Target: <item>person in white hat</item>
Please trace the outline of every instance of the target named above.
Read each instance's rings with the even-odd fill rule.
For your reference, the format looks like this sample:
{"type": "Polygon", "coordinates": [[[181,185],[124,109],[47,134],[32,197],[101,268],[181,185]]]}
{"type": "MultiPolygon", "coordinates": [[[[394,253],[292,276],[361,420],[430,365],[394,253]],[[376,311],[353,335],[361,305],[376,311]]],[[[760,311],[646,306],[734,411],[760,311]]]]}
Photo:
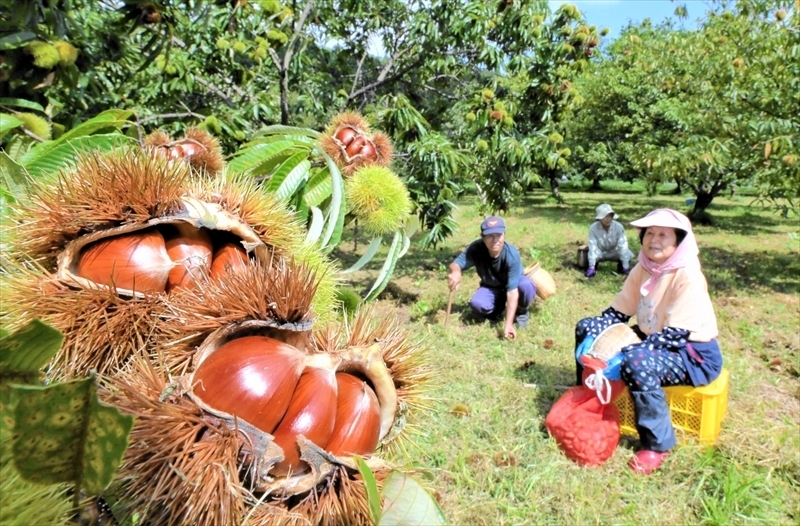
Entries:
{"type": "MultiPolygon", "coordinates": [[[[585,354],[602,331],[616,322],[627,324],[634,314],[638,323],[633,327],[644,341],[622,348],[620,375],[632,398],[641,447],[629,464],[636,473],[649,474],[659,468],[677,441],[663,387],[675,385],[703,386],[712,383],[721,374],[723,361],[717,337],[718,329],[714,310],[698,256],[699,251],[689,218],[679,212],[669,209],[657,209],[630,224],[638,229],[641,246],[637,264],[626,279],[621,292],[601,315],[582,319],[576,326],[576,358],[585,354]]],[[[576,361],[578,384],[582,379],[582,365],[576,361]]]]}
{"type": "Polygon", "coordinates": [[[622,272],[626,275],[630,273],[630,261],[633,255],[628,246],[628,242],[622,225],[616,221],[618,217],[610,205],[605,203],[597,206],[595,220],[589,228],[588,259],[588,268],[585,275],[590,278],[595,276],[597,262],[601,260],[620,260],[622,272]]]}

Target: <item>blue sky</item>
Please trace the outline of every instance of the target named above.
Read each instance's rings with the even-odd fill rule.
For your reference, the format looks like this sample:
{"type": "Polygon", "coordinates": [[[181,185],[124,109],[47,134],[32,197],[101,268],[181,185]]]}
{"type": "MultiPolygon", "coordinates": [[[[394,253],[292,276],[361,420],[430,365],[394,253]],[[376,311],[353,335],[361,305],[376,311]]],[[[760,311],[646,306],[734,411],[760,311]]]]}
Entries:
{"type": "MultiPolygon", "coordinates": [[[[610,40],[619,36],[620,30],[631,22],[637,24],[649,17],[654,25],[661,23],[667,18],[673,17],[675,9],[680,3],[674,0],[550,0],[550,7],[554,11],[563,3],[575,4],[582,13],[589,24],[599,28],[607,27],[611,30],[606,38],[610,40]]],[[[681,0],[680,4],[687,5],[688,17],[684,23],[691,27],[693,22],[704,15],[707,7],[704,0],[681,0]]]]}

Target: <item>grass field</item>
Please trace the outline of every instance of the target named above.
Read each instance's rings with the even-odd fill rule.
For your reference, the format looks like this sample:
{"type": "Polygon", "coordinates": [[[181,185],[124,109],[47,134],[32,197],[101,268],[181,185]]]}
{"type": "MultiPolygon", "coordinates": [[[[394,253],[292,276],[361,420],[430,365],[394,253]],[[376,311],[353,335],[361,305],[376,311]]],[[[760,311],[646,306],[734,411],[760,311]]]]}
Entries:
{"type": "MultiPolygon", "coordinates": [[[[536,300],[529,327],[512,342],[499,338],[501,326],[469,323],[467,301],[479,282],[473,270],[466,273],[454,303],[448,328],[443,327],[447,298],[446,267],[477,234],[482,216],[473,199],[461,203],[457,215],[460,232],[437,250],[423,250],[415,245],[398,263],[392,283],[376,302],[380,314],[398,317],[407,329],[427,345],[436,374],[429,390],[431,413],[422,416],[409,456],[395,459],[423,467],[451,525],[552,524],[798,524],[800,520],[800,247],[798,222],[749,205],[751,197],[717,198],[709,210],[716,223],[695,228],[720,330],[719,338],[731,380],[727,417],[717,444],[709,448],[690,442],[675,449],[660,471],[649,477],[636,476],[625,467],[636,444],[624,440],[610,460],[599,468],[581,468],[564,457],[545,431],[544,420],[550,407],[573,380],[573,332],[576,321],[607,308],[625,279],[615,273],[613,264],[601,265],[597,277],[590,280],[574,267],[577,246],[583,243],[597,203],[609,202],[626,223],[660,206],[686,211],[685,196],[660,195],[651,198],[623,184],[612,193],[593,193],[564,189],[565,204],[552,203],[544,190],[534,192],[507,214],[507,240],[520,250],[525,265],[538,260],[557,282],[558,292],[546,301],[536,300]]],[[[369,286],[381,264],[375,263],[372,269],[354,274],[351,284],[360,290],[369,286]]],[[[344,262],[355,261],[366,244],[362,241],[356,254],[351,241],[342,245],[344,262]]],[[[639,248],[633,228],[627,231],[633,252],[639,248]]]]}

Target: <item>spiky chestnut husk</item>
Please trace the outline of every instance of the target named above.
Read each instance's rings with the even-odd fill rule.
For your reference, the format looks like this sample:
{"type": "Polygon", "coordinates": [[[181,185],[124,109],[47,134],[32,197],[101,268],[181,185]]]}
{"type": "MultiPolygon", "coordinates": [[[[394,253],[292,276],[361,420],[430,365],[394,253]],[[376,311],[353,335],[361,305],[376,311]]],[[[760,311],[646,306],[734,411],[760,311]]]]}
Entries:
{"type": "MultiPolygon", "coordinates": [[[[4,327],[11,331],[19,329],[34,318],[39,318],[64,332],[63,344],[50,363],[47,372],[48,378],[59,380],[84,377],[91,369],[101,374],[111,373],[123,365],[130,356],[148,352],[144,343],[155,331],[157,319],[156,315],[162,308],[159,296],[151,295],[135,300],[124,298],[107,289],[87,288],[67,286],[41,267],[6,261],[0,277],[2,289],[4,327]]],[[[173,354],[152,357],[168,369],[177,368],[190,357],[173,354]]]]}
{"type": "Polygon", "coordinates": [[[337,115],[331,121],[319,138],[320,145],[339,167],[344,175],[349,176],[361,167],[372,164],[387,166],[391,163],[392,155],[392,148],[390,140],[385,134],[379,133],[373,135],[369,133],[369,125],[360,114],[352,112],[337,115]]]}
{"type": "Polygon", "coordinates": [[[54,43],[54,47],[57,49],[60,59],[59,63],[63,66],[67,66],[72,65],[76,62],[79,52],[73,45],[65,41],[58,40],[54,43]]]}
{"type": "MultiPolygon", "coordinates": [[[[253,262],[240,272],[233,274],[223,281],[201,281],[195,288],[176,290],[159,314],[160,324],[154,337],[157,346],[163,353],[189,356],[213,333],[229,327],[238,329],[244,327],[287,343],[301,350],[305,350],[310,340],[313,315],[312,304],[316,289],[322,278],[308,264],[277,258],[273,263],[253,262]]],[[[188,370],[189,362],[182,362],[179,368],[170,370],[171,374],[185,374],[188,370]]]]}
{"type": "Polygon", "coordinates": [[[159,130],[154,131],[144,139],[145,147],[170,159],[183,159],[196,170],[213,175],[219,174],[224,169],[224,162],[221,147],[218,140],[208,132],[198,127],[191,127],[186,130],[183,138],[174,140],[167,134],[159,130]]]}
{"type": "Polygon", "coordinates": [[[215,203],[239,217],[256,232],[278,259],[282,258],[306,265],[308,271],[314,274],[316,282],[316,291],[311,302],[311,307],[316,323],[324,323],[335,318],[335,297],[337,264],[330,261],[316,246],[304,244],[305,230],[300,221],[270,194],[265,194],[253,179],[239,175],[234,177],[224,177],[202,180],[192,191],[192,195],[203,201],[215,203]]]}
{"type": "Polygon", "coordinates": [[[402,329],[394,316],[381,315],[375,305],[368,304],[357,311],[352,322],[344,324],[340,323],[330,323],[317,327],[313,332],[313,340],[310,345],[316,352],[327,353],[335,353],[339,349],[368,346],[374,342],[380,342],[381,355],[395,385],[398,409],[392,429],[386,434],[381,436],[381,448],[388,450],[405,450],[406,442],[411,441],[422,415],[431,411],[432,404],[429,392],[433,372],[428,349],[418,341],[414,341],[408,332],[402,329]]]}
{"type": "Polygon", "coordinates": [[[374,236],[380,236],[398,230],[408,218],[412,209],[412,203],[406,186],[396,174],[386,167],[374,166],[368,166],[359,170],[351,177],[345,181],[345,194],[349,210],[358,220],[367,233],[374,236]]]}
{"type": "MultiPolygon", "coordinates": [[[[339,457],[324,450],[327,443],[316,444],[299,434],[296,439],[300,457],[310,468],[310,473],[289,474],[288,478],[281,470],[285,453],[272,438],[273,429],[277,436],[286,432],[282,417],[296,396],[301,371],[313,368],[331,372],[345,372],[359,375],[367,380],[377,396],[379,420],[375,419],[377,438],[387,436],[396,423],[398,401],[393,379],[383,360],[379,344],[307,355],[270,337],[263,338],[263,328],[272,331],[273,327],[250,321],[224,327],[209,336],[198,349],[193,359],[194,369],[190,374],[177,380],[189,397],[210,415],[228,422],[229,426],[238,428],[247,438],[246,456],[250,482],[257,491],[271,494],[292,495],[306,492],[327,478],[335,465],[355,466],[348,457],[339,457]],[[269,400],[254,397],[260,389],[269,400]],[[221,377],[227,378],[224,386],[219,384],[221,377]],[[262,408],[257,404],[268,404],[262,408]]],[[[303,427],[316,436],[321,432],[320,425],[327,425],[326,415],[320,414],[303,427]]],[[[384,462],[372,456],[371,450],[360,454],[370,457],[367,462],[378,467],[384,462]]],[[[325,384],[319,394],[329,391],[325,384]]],[[[289,444],[284,436],[283,445],[289,444]]],[[[331,396],[336,396],[335,386],[331,396]]]]}
{"type": "Polygon", "coordinates": [[[333,136],[337,129],[346,126],[352,127],[354,129],[360,134],[364,135],[369,134],[370,130],[369,124],[363,116],[357,112],[343,112],[335,116],[330,120],[328,125],[323,133],[324,135],[333,136]]]}
{"type": "Polygon", "coordinates": [[[44,140],[50,140],[52,137],[52,127],[50,122],[40,116],[33,113],[22,112],[13,115],[24,122],[24,127],[32,133],[44,140]]]}
{"type": "Polygon", "coordinates": [[[43,69],[50,69],[59,64],[60,58],[58,50],[56,47],[49,43],[37,40],[30,43],[25,49],[27,53],[32,55],[34,64],[36,66],[43,69]]]}
{"type": "Polygon", "coordinates": [[[174,391],[166,377],[145,360],[134,360],[112,380],[105,378],[99,394],[102,400],[136,417],[122,466],[107,493],[116,503],[115,516],[124,519],[138,515],[140,523],[173,525],[188,524],[241,524],[248,492],[239,479],[239,452],[244,443],[243,436],[223,422],[211,418],[187,398],[174,391]]]}
{"type": "MultiPolygon", "coordinates": [[[[254,526],[295,526],[311,524],[317,526],[370,526],[374,524],[370,515],[365,483],[359,473],[341,465],[332,474],[325,484],[316,487],[306,494],[296,497],[285,503],[258,506],[250,512],[250,519],[247,524],[254,526]]],[[[388,469],[375,469],[374,474],[380,492],[386,479],[391,470],[388,469]]]]}
{"type": "Polygon", "coordinates": [[[271,195],[265,194],[252,180],[221,177],[213,180],[195,177],[186,165],[125,148],[108,154],[94,153],[81,157],[74,169],[60,173],[55,180],[42,180],[32,185],[30,202],[8,205],[8,219],[2,233],[7,249],[7,257],[20,261],[34,260],[50,271],[55,270],[57,257],[70,242],[82,235],[108,228],[129,225],[141,225],[152,219],[176,214],[186,208],[184,195],[209,203],[237,216],[254,230],[265,244],[272,248],[278,257],[292,257],[306,263],[322,277],[314,304],[322,320],[333,318],[335,283],[332,263],[317,249],[304,243],[304,229],[290,212],[271,195]]]}

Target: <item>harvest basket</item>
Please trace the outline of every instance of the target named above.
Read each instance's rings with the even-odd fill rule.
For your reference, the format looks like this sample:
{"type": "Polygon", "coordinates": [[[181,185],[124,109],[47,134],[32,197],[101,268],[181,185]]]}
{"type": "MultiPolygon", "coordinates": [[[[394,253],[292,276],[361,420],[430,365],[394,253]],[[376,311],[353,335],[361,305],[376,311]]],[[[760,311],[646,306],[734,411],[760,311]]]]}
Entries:
{"type": "Polygon", "coordinates": [[[640,343],[641,340],[631,327],[623,323],[615,323],[606,328],[598,335],[587,353],[589,355],[606,361],[619,353],[623,347],[636,343],[640,343]]]}
{"type": "MultiPolygon", "coordinates": [[[[696,388],[689,386],[676,386],[664,388],[671,415],[671,419],[679,441],[684,442],[691,438],[698,440],[701,445],[715,445],[721,429],[721,424],[726,415],[729,384],[729,370],[723,369],[719,377],[709,385],[696,388]]],[[[635,427],[634,409],[632,399],[626,388],[614,401],[620,412],[620,432],[624,435],[638,438],[638,433],[635,427]]]]}
{"type": "Polygon", "coordinates": [[[529,277],[536,287],[536,295],[544,301],[556,292],[556,286],[555,282],[550,274],[542,268],[538,262],[536,262],[525,269],[523,274],[529,277]]]}

